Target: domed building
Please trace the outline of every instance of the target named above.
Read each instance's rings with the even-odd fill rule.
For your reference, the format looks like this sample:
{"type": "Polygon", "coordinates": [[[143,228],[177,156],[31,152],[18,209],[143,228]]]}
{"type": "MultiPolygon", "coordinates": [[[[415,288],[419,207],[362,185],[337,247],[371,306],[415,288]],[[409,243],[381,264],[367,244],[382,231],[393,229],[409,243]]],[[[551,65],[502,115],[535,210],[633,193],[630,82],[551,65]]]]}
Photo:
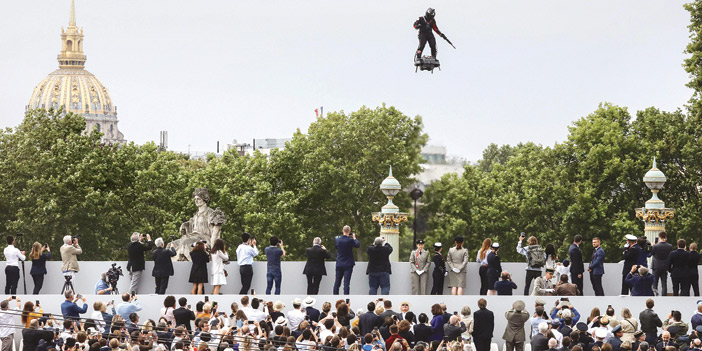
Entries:
{"type": "Polygon", "coordinates": [[[36,86],[30,99],[27,109],[42,108],[46,109],[63,107],[65,111],[83,115],[86,121],[86,131],[96,129],[103,133],[103,143],[120,143],[125,142],[123,134],[119,131],[118,126],[117,110],[105,86],[91,73],[83,68],[87,58],[83,51],[84,36],[83,31],[76,26],[75,9],[74,0],[72,0],[68,27],[61,32],[61,50],[58,56],[59,68],[51,73],[36,86]]]}

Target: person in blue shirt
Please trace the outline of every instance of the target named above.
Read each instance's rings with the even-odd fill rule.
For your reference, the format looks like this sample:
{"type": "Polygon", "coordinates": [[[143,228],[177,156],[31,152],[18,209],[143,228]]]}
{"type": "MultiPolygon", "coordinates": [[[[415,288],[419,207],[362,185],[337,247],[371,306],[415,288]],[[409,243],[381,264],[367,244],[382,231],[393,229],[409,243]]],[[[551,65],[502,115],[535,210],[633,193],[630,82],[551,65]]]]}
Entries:
{"type": "Polygon", "coordinates": [[[247,294],[250,287],[253,275],[253,267],[254,257],[258,255],[259,251],[256,246],[256,239],[251,234],[244,232],[241,237],[243,242],[236,248],[237,261],[239,268],[242,286],[239,294],[243,295],[247,294]]]}
{"type": "Polygon", "coordinates": [[[137,298],[135,295],[133,296],[128,293],[123,293],[122,298],[123,302],[118,305],[116,309],[117,314],[121,315],[125,321],[129,320],[129,315],[132,313],[137,312],[142,310],[142,308],[137,300],[137,298]]]}
{"type": "Polygon", "coordinates": [[[602,276],[604,273],[604,258],[605,254],[604,250],[600,247],[600,239],[596,237],[592,239],[592,243],[594,250],[591,261],[589,265],[588,270],[590,273],[590,278],[592,286],[596,296],[604,296],[604,291],[602,285],[602,276]]]}
{"type": "Polygon", "coordinates": [[[79,301],[79,298],[74,298],[74,294],[71,290],[67,290],[64,294],[66,300],[61,304],[61,308],[62,314],[64,319],[79,319],[81,314],[86,313],[88,308],[87,302],[85,297],[81,296],[80,299],[84,303],[82,308],[77,305],[75,301],[79,301]]]}
{"type": "Polygon", "coordinates": [[[280,287],[282,278],[281,265],[281,257],[286,256],[282,240],[275,236],[270,238],[270,246],[265,248],[264,251],[267,258],[267,282],[266,295],[270,295],[274,282],[275,284],[275,294],[280,296],[280,287]]]}
{"type": "Polygon", "coordinates": [[[111,293],[113,289],[112,288],[107,280],[107,276],[106,273],[101,273],[101,277],[95,286],[95,290],[94,294],[97,295],[106,295],[111,293]]]}
{"type": "Polygon", "coordinates": [[[342,279],[343,277],[344,285],[344,294],[348,295],[350,291],[350,283],[351,277],[355,263],[353,253],[353,248],[360,248],[360,243],[356,238],[355,233],[351,233],[351,228],[347,225],[342,228],[342,236],[336,237],[335,244],[337,249],[336,272],[336,276],[333,291],[333,295],[338,295],[342,279]]]}

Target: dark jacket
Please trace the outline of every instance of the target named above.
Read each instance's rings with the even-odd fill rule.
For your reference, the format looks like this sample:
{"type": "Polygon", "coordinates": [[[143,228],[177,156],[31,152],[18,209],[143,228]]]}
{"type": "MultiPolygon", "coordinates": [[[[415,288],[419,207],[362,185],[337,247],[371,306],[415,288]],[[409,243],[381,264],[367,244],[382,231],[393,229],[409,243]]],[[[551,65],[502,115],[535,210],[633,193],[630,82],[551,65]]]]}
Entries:
{"type": "Polygon", "coordinates": [[[444,336],[450,340],[453,341],[457,340],[461,335],[461,334],[467,330],[465,324],[461,322],[460,321],[458,325],[454,325],[448,324],[444,325],[444,336]]]}
{"type": "Polygon", "coordinates": [[[477,310],[474,314],[474,324],[472,337],[480,339],[492,339],[494,327],[494,316],[493,312],[485,308],[482,308],[477,310]]]}
{"type": "Polygon", "coordinates": [[[360,242],[350,236],[346,236],[342,235],[335,239],[335,244],[337,251],[336,267],[353,267],[355,263],[353,252],[353,248],[360,248],[360,242]]]}
{"type": "Polygon", "coordinates": [[[323,275],[327,275],[325,264],[325,259],[331,258],[330,253],[326,249],[322,249],[321,246],[315,245],[311,247],[306,249],[305,253],[307,257],[307,261],[303,270],[303,274],[316,276],[323,275]]]}
{"type": "Polygon", "coordinates": [[[637,245],[632,245],[624,251],[623,256],[623,263],[622,274],[626,275],[630,272],[632,267],[638,263],[640,250],[637,245]]]}
{"type": "Polygon", "coordinates": [[[446,271],[446,267],[445,260],[442,254],[438,252],[435,252],[433,258],[434,268],[435,272],[437,269],[441,275],[442,277],[446,271]]]}
{"type": "MultiPolygon", "coordinates": [[[[318,322],[320,317],[320,312],[319,310],[314,308],[314,307],[305,307],[306,315],[311,321],[318,322]]],[[[272,320],[275,321],[275,320],[276,319],[272,320]]]]}
{"type": "Polygon", "coordinates": [[[389,317],[398,317],[399,320],[399,313],[396,312],[391,309],[390,309],[383,311],[379,316],[379,317],[383,322],[389,317]]]}
{"type": "Polygon", "coordinates": [[[688,252],[683,249],[678,248],[670,253],[669,259],[670,265],[669,271],[671,272],[671,278],[684,278],[688,272],[688,252]]]}
{"type": "Polygon", "coordinates": [[[629,273],[625,278],[625,282],[632,287],[631,296],[654,296],[652,285],[655,277],[651,274],[647,274],[646,276],[641,276],[637,274],[633,274],[629,273]]]}
{"type": "Polygon", "coordinates": [[[390,254],[393,252],[393,249],[388,242],[381,246],[372,245],[367,248],[368,260],[366,274],[382,272],[391,274],[391,265],[389,259],[390,254]]]}
{"type": "Polygon", "coordinates": [[[692,276],[697,276],[699,275],[698,266],[700,259],[700,253],[697,251],[689,251],[688,254],[688,259],[689,275],[692,276]]]}
{"type": "Polygon", "coordinates": [[[32,266],[30,271],[30,275],[38,275],[47,274],[46,266],[46,262],[51,256],[50,252],[46,252],[42,253],[38,259],[32,260],[32,266]]]}
{"type": "Polygon", "coordinates": [[[154,262],[154,266],[152,272],[152,277],[168,277],[174,275],[174,271],[172,261],[172,257],[176,255],[175,249],[166,249],[159,247],[153,251],[152,256],[154,262]]]}
{"type": "Polygon", "coordinates": [[[673,249],[673,245],[667,242],[662,242],[662,241],[652,246],[652,269],[657,270],[663,270],[667,271],[669,268],[669,256],[673,249]]]}
{"type": "Polygon", "coordinates": [[[61,309],[64,319],[69,318],[75,319],[79,319],[80,317],[79,315],[87,312],[88,306],[86,303],[83,303],[83,308],[79,307],[75,302],[72,302],[65,300],[61,305],[61,309]]]}
{"type": "Polygon", "coordinates": [[[589,269],[591,269],[591,274],[596,275],[604,275],[604,258],[605,254],[604,250],[599,246],[593,253],[590,264],[589,265],[589,269]]]}
{"type": "Polygon", "coordinates": [[[578,245],[572,243],[569,248],[568,252],[570,261],[570,273],[577,275],[584,273],[584,265],[582,257],[582,253],[578,245]]]}
{"type": "Polygon", "coordinates": [[[177,326],[184,325],[188,331],[191,331],[191,321],[195,321],[195,315],[193,311],[188,309],[184,307],[181,307],[174,310],[173,311],[174,318],[177,326]]]}
{"type": "Polygon", "coordinates": [[[358,325],[360,330],[360,335],[364,335],[371,332],[376,327],[380,327],[382,324],[382,320],[373,312],[367,311],[359,316],[359,321],[358,325]]]}
{"type": "Polygon", "coordinates": [[[43,339],[47,342],[53,341],[54,333],[51,331],[31,328],[27,328],[22,330],[23,347],[21,351],[36,351],[39,340],[43,339]]]}
{"type": "Polygon", "coordinates": [[[531,350],[534,351],[544,351],[548,350],[548,338],[542,334],[538,333],[532,337],[530,342],[531,344],[531,350]]]}
{"type": "Polygon", "coordinates": [[[127,246],[127,250],[129,258],[127,266],[127,271],[141,271],[145,269],[145,265],[144,252],[151,250],[153,247],[153,241],[148,241],[145,245],[140,242],[132,242],[127,246]]]}
{"type": "Polygon", "coordinates": [[[413,326],[413,331],[415,338],[415,342],[421,341],[428,342],[429,342],[432,334],[432,327],[428,325],[424,324],[417,324],[413,326]]]}
{"type": "Polygon", "coordinates": [[[493,251],[488,254],[487,259],[488,266],[487,267],[487,276],[492,277],[496,281],[500,276],[502,272],[501,261],[499,254],[493,251]]]}
{"type": "Polygon", "coordinates": [[[648,335],[658,335],[657,329],[662,327],[662,322],[657,314],[651,309],[645,309],[639,314],[640,326],[642,331],[648,335]]]}

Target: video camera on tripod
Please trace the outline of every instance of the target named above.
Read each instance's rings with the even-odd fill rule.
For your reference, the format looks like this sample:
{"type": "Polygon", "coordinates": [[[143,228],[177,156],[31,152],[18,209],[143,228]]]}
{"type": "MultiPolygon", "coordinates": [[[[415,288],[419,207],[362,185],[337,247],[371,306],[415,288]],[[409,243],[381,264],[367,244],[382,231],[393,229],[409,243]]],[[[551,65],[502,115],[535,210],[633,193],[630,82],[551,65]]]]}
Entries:
{"type": "Polygon", "coordinates": [[[112,293],[115,294],[119,294],[118,288],[117,287],[117,283],[119,279],[119,277],[124,275],[123,274],[122,267],[117,265],[116,263],[112,263],[110,268],[106,273],[107,282],[109,283],[112,288],[112,293]]]}

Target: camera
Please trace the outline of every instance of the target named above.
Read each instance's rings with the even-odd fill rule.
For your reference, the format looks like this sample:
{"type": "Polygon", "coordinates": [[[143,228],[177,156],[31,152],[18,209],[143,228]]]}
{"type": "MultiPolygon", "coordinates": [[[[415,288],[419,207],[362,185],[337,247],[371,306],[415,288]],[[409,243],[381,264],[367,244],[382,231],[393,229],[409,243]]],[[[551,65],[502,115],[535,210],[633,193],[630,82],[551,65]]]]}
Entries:
{"type": "Polygon", "coordinates": [[[110,268],[106,273],[107,283],[109,283],[113,290],[114,291],[116,290],[118,281],[120,276],[123,276],[123,272],[121,266],[117,266],[117,263],[112,263],[110,268]]]}
{"type": "Polygon", "coordinates": [[[525,232],[521,232],[520,234],[520,238],[525,238],[526,237],[526,233],[525,232]]]}
{"type": "Polygon", "coordinates": [[[173,242],[177,240],[177,237],[174,235],[170,235],[169,238],[169,242],[173,242]]]}

